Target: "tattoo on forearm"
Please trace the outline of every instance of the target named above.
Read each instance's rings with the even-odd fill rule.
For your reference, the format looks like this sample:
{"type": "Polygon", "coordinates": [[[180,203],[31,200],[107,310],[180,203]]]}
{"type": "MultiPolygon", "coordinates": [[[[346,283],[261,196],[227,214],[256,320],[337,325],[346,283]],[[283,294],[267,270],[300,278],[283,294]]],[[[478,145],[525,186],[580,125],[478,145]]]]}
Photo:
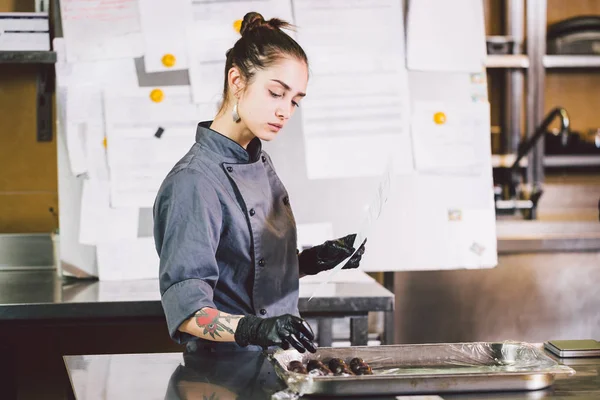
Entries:
{"type": "Polygon", "coordinates": [[[236,332],[224,323],[231,324],[232,321],[241,318],[238,316],[224,315],[223,316],[219,310],[207,308],[209,309],[202,309],[195,314],[195,320],[198,327],[203,329],[203,335],[209,335],[214,339],[217,337],[222,338],[220,332],[226,332],[233,335],[236,332]]]}

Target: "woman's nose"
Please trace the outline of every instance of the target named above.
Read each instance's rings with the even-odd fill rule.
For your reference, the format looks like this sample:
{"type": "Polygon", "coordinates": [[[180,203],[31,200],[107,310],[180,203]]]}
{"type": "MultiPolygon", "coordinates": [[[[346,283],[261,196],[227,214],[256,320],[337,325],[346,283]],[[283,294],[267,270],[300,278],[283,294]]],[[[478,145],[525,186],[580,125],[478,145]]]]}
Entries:
{"type": "Polygon", "coordinates": [[[276,112],[277,117],[283,119],[289,119],[290,113],[290,111],[283,108],[278,108],[276,112]]]}

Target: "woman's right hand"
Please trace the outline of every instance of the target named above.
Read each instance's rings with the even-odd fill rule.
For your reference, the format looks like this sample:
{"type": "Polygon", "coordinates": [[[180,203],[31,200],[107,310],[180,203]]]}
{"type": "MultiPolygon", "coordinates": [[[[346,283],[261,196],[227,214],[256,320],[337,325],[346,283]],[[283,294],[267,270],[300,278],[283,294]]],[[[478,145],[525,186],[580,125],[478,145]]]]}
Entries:
{"type": "Polygon", "coordinates": [[[246,316],[240,319],[235,334],[235,340],[238,345],[245,347],[248,345],[255,345],[263,347],[265,349],[270,346],[279,346],[285,349],[293,347],[303,354],[307,349],[310,353],[315,353],[317,348],[313,341],[315,337],[310,325],[304,319],[288,314],[264,319],[251,315],[246,316]]]}

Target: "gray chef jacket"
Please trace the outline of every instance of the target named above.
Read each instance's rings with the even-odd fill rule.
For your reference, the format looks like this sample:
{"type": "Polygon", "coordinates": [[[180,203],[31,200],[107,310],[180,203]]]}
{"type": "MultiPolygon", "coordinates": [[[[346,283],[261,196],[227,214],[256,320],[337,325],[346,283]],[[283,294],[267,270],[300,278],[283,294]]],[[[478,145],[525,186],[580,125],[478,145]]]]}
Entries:
{"type": "MultiPolygon", "coordinates": [[[[154,207],[154,234],[156,249],[160,258],[160,293],[170,335],[178,344],[193,341],[208,342],[177,330],[180,324],[204,307],[211,307],[230,314],[268,317],[286,314],[299,315],[298,306],[299,269],[296,248],[296,227],[287,192],[275,171],[270,158],[262,149],[259,138],[253,139],[246,150],[234,141],[209,128],[212,120],[198,124],[195,144],[168,174],[158,192],[154,207]]],[[[231,349],[232,343],[223,343],[223,347],[231,349]]],[[[210,346],[218,347],[218,343],[210,342],[210,346]]]]}

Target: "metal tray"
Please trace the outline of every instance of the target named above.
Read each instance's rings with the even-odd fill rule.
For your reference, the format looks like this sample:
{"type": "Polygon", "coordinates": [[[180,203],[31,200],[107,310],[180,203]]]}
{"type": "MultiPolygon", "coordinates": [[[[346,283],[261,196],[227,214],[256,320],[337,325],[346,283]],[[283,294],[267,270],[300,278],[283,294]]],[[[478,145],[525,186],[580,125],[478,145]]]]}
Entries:
{"type": "Polygon", "coordinates": [[[300,353],[294,350],[279,350],[271,354],[270,358],[278,375],[286,382],[290,390],[301,395],[314,394],[338,396],[397,394],[496,391],[515,391],[538,390],[552,385],[556,375],[571,375],[575,373],[573,369],[560,365],[554,360],[543,353],[542,349],[527,343],[515,342],[480,342],[475,343],[400,345],[369,347],[320,348],[316,354],[300,353]],[[287,367],[290,362],[296,360],[301,361],[305,364],[311,359],[318,359],[325,362],[334,357],[341,358],[348,362],[355,357],[360,357],[373,368],[373,375],[353,376],[312,376],[288,371],[287,367]]]}

